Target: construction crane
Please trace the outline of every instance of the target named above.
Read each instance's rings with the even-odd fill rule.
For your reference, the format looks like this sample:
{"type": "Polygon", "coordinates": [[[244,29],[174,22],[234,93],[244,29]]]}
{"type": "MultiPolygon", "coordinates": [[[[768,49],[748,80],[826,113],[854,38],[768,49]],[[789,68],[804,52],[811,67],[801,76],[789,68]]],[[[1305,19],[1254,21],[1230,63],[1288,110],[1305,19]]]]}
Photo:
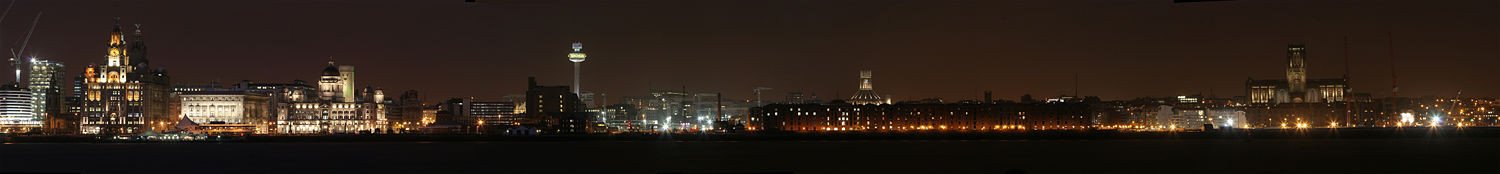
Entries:
{"type": "Polygon", "coordinates": [[[761,98],[762,91],[772,90],[774,88],[764,87],[757,87],[753,89],[753,90],[756,96],[757,107],[762,106],[764,106],[761,98]]]}
{"type": "MultiPolygon", "coordinates": [[[[27,60],[19,59],[24,52],[34,31],[37,24],[41,18],[42,12],[38,12],[38,13],[29,29],[25,38],[22,42],[20,52],[13,48],[10,50],[12,55],[9,59],[15,69],[17,82],[22,81],[21,76],[21,72],[24,66],[25,65],[21,65],[27,60]]],[[[0,20],[4,20],[1,17],[0,20]]],[[[8,10],[5,12],[8,13],[8,10]]]]}
{"type": "Polygon", "coordinates": [[[38,14],[35,18],[32,24],[28,30],[26,37],[23,39],[20,51],[18,51],[14,49],[11,50],[13,57],[11,58],[21,57],[20,54],[22,54],[25,50],[33,33],[34,33],[34,30],[42,15],[42,12],[38,12],[38,14]]]}

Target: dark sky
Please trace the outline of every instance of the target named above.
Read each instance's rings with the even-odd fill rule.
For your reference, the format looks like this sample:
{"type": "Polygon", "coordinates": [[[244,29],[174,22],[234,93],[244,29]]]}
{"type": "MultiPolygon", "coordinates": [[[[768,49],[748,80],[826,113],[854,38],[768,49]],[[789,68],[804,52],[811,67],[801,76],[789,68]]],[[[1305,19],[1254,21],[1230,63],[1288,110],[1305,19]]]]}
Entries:
{"type": "Polygon", "coordinates": [[[773,87],[767,98],[780,99],[789,91],[814,92],[823,98],[846,97],[856,91],[858,70],[875,70],[875,90],[902,100],[937,97],[953,100],[977,98],[983,90],[995,90],[997,98],[1014,100],[1021,95],[1053,96],[1072,92],[1074,73],[1080,77],[1082,94],[1112,99],[1202,93],[1226,97],[1243,95],[1245,78],[1284,79],[1285,46],[1289,43],[1307,43],[1311,78],[1333,78],[1344,74],[1342,37],[1348,36],[1355,90],[1389,97],[1391,74],[1386,35],[1394,36],[1403,96],[1435,95],[1500,96],[1500,4],[1493,0],[1409,1],[1344,0],[1340,1],[1256,0],[1172,5],[1169,0],[992,1],[768,0],[483,0],[478,4],[466,4],[459,0],[279,0],[230,2],[191,0],[87,0],[51,1],[27,0],[19,2],[0,26],[0,40],[14,48],[37,11],[46,11],[25,54],[67,62],[71,74],[78,74],[87,63],[103,63],[112,17],[120,16],[125,24],[145,23],[153,66],[166,66],[176,82],[239,81],[288,82],[294,79],[314,80],[329,56],[357,68],[357,86],[377,85],[394,94],[416,88],[430,99],[464,96],[491,97],[524,93],[526,76],[536,76],[543,85],[570,85],[571,65],[565,60],[570,42],[583,40],[590,59],[584,63],[584,89],[609,92],[610,96],[644,95],[648,88],[686,88],[695,92],[723,92],[729,98],[753,98],[752,87],[773,87]]]}

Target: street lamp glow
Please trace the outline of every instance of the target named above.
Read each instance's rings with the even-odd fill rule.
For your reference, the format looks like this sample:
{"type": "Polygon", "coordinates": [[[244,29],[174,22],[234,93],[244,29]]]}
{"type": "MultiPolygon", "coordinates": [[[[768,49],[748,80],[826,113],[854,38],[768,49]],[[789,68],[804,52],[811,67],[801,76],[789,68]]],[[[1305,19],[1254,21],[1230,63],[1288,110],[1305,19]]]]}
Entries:
{"type": "Polygon", "coordinates": [[[1400,116],[1400,122],[1409,124],[1415,122],[1415,119],[1412,113],[1401,113],[1400,116]]]}

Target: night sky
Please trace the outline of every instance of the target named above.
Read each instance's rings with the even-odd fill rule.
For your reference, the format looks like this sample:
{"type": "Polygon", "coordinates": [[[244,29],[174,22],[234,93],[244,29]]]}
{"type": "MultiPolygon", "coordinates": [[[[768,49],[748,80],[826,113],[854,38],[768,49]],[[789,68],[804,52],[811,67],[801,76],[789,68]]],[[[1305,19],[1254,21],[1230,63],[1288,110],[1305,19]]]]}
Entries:
{"type": "Polygon", "coordinates": [[[1204,93],[1224,97],[1244,95],[1245,78],[1284,79],[1285,46],[1291,42],[1308,45],[1309,78],[1334,78],[1344,74],[1343,37],[1348,37],[1354,89],[1381,97],[1390,96],[1391,76],[1387,34],[1394,36],[1402,96],[1452,96],[1462,89],[1465,96],[1500,96],[1500,4],[1493,0],[1411,1],[1344,0],[1340,1],[1268,0],[1173,4],[1169,0],[975,1],[787,0],[483,0],[477,5],[455,0],[278,0],[233,2],[192,0],[79,0],[58,1],[20,0],[0,25],[0,40],[4,47],[18,47],[26,28],[39,10],[45,12],[25,54],[66,62],[70,76],[77,76],[88,63],[103,63],[112,19],[120,16],[124,25],[144,23],[152,66],[166,66],[175,82],[241,81],[284,83],[296,79],[314,81],[330,55],[341,64],[356,66],[356,86],[382,86],[390,96],[414,88],[430,100],[464,96],[488,98],[524,93],[527,75],[546,85],[571,85],[571,66],[565,59],[571,42],[582,41],[590,59],[583,64],[584,90],[607,92],[614,103],[620,96],[645,95],[649,88],[683,89],[695,92],[723,92],[727,98],[753,98],[752,87],[776,88],[766,94],[768,100],[780,100],[789,91],[813,92],[823,99],[846,98],[857,90],[858,70],[874,70],[876,91],[903,101],[938,96],[950,101],[978,98],[985,89],[995,91],[996,98],[1014,100],[1025,93],[1043,97],[1073,93],[1074,74],[1080,77],[1082,94],[1112,99],[1204,93]]]}

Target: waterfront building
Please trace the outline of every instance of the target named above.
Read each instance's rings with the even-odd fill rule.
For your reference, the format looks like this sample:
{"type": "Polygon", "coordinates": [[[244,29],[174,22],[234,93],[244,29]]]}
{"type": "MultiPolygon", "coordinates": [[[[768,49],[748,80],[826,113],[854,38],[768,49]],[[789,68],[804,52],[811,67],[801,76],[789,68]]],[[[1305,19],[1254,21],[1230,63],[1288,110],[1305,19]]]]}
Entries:
{"type": "MultiPolygon", "coordinates": [[[[270,120],[283,120],[291,115],[291,109],[296,103],[303,102],[316,102],[318,98],[317,88],[301,80],[294,80],[290,83],[261,83],[244,80],[229,87],[231,91],[242,91],[249,94],[261,95],[267,97],[266,117],[270,120]]],[[[266,131],[272,133],[283,132],[278,130],[277,125],[273,123],[266,131]]]]}
{"type": "Polygon", "coordinates": [[[276,133],[295,134],[337,134],[360,133],[377,133],[385,131],[387,121],[385,107],[378,102],[384,100],[383,91],[368,87],[357,94],[353,87],[353,66],[346,65],[340,66],[330,59],[327,67],[323,70],[317,87],[319,95],[316,100],[293,102],[285,107],[286,116],[277,118],[276,125],[276,133]]]}
{"type": "Polygon", "coordinates": [[[592,119],[589,119],[592,114],[585,112],[583,106],[577,95],[570,92],[570,87],[566,86],[538,86],[534,77],[528,77],[528,89],[526,93],[527,97],[525,105],[527,117],[533,121],[536,125],[550,127],[549,131],[559,133],[586,133],[592,119]]]}
{"type": "Polygon", "coordinates": [[[1052,103],[1048,104],[915,104],[869,105],[774,104],[752,109],[747,130],[809,132],[838,131],[985,131],[1002,130],[1086,129],[1091,127],[1090,105],[1079,103],[1052,103]]]}
{"type": "Polygon", "coordinates": [[[514,112],[516,104],[510,102],[488,101],[470,101],[470,111],[468,115],[478,121],[481,125],[490,126],[517,125],[515,118],[519,116],[514,112]]]}
{"type": "Polygon", "coordinates": [[[43,120],[39,119],[34,111],[35,105],[33,99],[34,99],[33,92],[14,82],[0,86],[0,133],[17,133],[34,131],[43,127],[43,120]]]}
{"type": "Polygon", "coordinates": [[[428,125],[434,123],[439,119],[437,115],[441,108],[436,105],[431,106],[423,106],[421,110],[421,125],[428,125]]]}
{"type": "Polygon", "coordinates": [[[1201,107],[1176,107],[1164,105],[1159,105],[1157,115],[1157,125],[1167,129],[1202,129],[1203,125],[1211,123],[1207,115],[1207,111],[1201,107]]]}
{"type": "Polygon", "coordinates": [[[80,134],[132,134],[152,130],[162,131],[169,130],[176,121],[177,116],[171,115],[170,78],[164,68],[150,69],[147,60],[146,47],[140,25],[136,25],[136,33],[128,38],[122,32],[117,18],[107,46],[106,64],[96,67],[91,65],[85,70],[84,93],[81,103],[80,134]]]}
{"type": "Polygon", "coordinates": [[[647,119],[645,115],[641,113],[639,108],[632,104],[615,104],[604,107],[605,118],[601,118],[607,127],[606,129],[611,131],[640,132],[656,130],[655,125],[661,125],[660,120],[655,120],[647,119]]]}
{"type": "Polygon", "coordinates": [[[393,125],[392,129],[403,132],[414,131],[426,124],[423,120],[423,105],[422,101],[417,90],[407,90],[401,95],[397,107],[390,107],[392,110],[399,111],[399,114],[388,114],[388,119],[390,119],[393,125]]]}
{"type": "Polygon", "coordinates": [[[268,97],[262,94],[250,93],[239,91],[189,91],[178,93],[181,102],[181,116],[198,124],[198,129],[205,133],[216,134],[269,134],[274,123],[268,108],[270,105],[268,97]]]}
{"type": "Polygon", "coordinates": [[[66,73],[64,63],[41,59],[32,58],[28,60],[26,80],[27,88],[33,92],[33,102],[35,102],[34,112],[37,117],[46,121],[43,128],[53,132],[59,132],[67,128],[71,128],[75,127],[74,123],[68,120],[77,120],[66,118],[67,110],[64,99],[62,86],[65,81],[66,73]]]}

